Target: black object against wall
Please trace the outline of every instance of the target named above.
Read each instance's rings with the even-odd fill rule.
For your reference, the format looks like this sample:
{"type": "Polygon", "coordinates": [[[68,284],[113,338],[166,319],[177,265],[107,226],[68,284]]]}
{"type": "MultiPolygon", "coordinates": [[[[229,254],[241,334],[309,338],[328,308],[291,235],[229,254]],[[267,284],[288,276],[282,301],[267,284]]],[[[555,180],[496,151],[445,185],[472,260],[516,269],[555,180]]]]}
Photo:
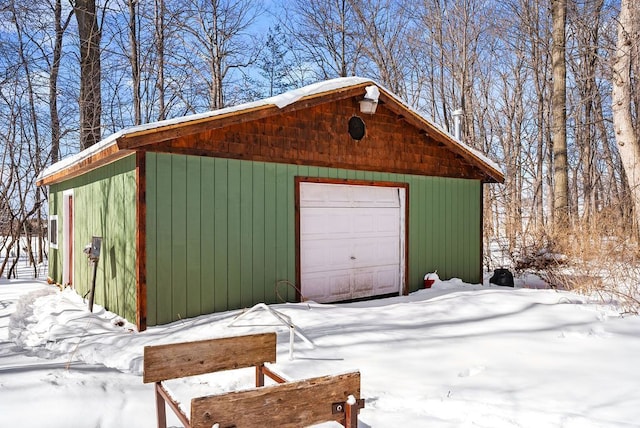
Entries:
{"type": "Polygon", "coordinates": [[[494,270],[494,275],[490,278],[489,282],[500,286],[505,286],[514,287],[514,282],[512,273],[508,269],[500,268],[494,270]]]}

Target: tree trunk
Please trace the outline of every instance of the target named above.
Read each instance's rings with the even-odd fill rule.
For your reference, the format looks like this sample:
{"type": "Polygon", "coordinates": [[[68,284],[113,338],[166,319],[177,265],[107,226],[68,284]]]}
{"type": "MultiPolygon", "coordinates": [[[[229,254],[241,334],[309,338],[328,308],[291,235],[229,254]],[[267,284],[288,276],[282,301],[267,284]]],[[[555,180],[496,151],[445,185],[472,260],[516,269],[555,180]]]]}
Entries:
{"type": "Polygon", "coordinates": [[[597,125],[598,123],[599,136],[602,142],[603,152],[603,157],[605,161],[607,171],[608,195],[608,199],[607,203],[614,206],[619,214],[620,219],[624,219],[624,205],[620,202],[624,199],[621,193],[621,184],[616,177],[616,173],[619,171],[617,159],[614,156],[615,152],[611,150],[609,138],[607,138],[609,134],[605,123],[605,119],[603,111],[602,98],[598,89],[596,89],[594,103],[597,125]]]}
{"type": "MultiPolygon", "coordinates": [[[[23,38],[24,32],[15,7],[15,3],[11,3],[11,9],[12,15],[18,41],[18,49],[19,59],[24,72],[29,102],[29,121],[32,127],[32,132],[31,141],[29,141],[28,150],[32,162],[31,166],[36,176],[44,166],[42,160],[42,150],[38,125],[39,121],[37,113],[37,106],[36,95],[31,73],[30,63],[25,52],[25,43],[23,38]]],[[[35,201],[39,204],[43,197],[41,188],[35,188],[35,201]]],[[[41,219],[41,213],[38,209],[38,219],[41,219]]],[[[29,243],[29,254],[31,255],[30,241],[29,243]]],[[[20,236],[20,229],[16,233],[20,236]]],[[[24,203],[22,207],[24,210],[24,203]]]]}
{"type": "Polygon", "coordinates": [[[568,183],[567,147],[566,134],[566,62],[565,55],[566,47],[565,39],[566,13],[567,5],[566,0],[552,0],[552,59],[553,81],[552,104],[552,130],[553,152],[554,206],[554,234],[557,239],[561,233],[566,232],[569,222],[568,183]]]}
{"type": "Polygon", "coordinates": [[[613,66],[612,112],[616,139],[621,159],[627,180],[633,204],[636,229],[640,226],[640,144],[634,125],[635,125],[632,111],[633,75],[634,63],[638,61],[637,50],[638,37],[640,37],[640,25],[638,21],[640,17],[636,0],[622,0],[618,22],[616,53],[613,66]]]}
{"type": "Polygon", "coordinates": [[[63,24],[62,19],[62,5],[61,0],[55,0],[54,7],[54,15],[55,35],[52,55],[53,57],[50,65],[49,82],[49,109],[51,125],[51,164],[56,163],[60,158],[60,150],[61,128],[57,104],[58,94],[58,78],[62,53],[63,39],[65,31],[70,21],[71,15],[70,13],[63,24]]]}
{"type": "Polygon", "coordinates": [[[132,92],[134,116],[134,125],[141,125],[141,110],[140,87],[140,72],[138,46],[139,44],[137,26],[137,12],[136,10],[137,0],[128,0],[129,16],[129,29],[130,51],[129,56],[132,75],[132,92]]]}
{"type": "Polygon", "coordinates": [[[340,69],[340,77],[347,77],[346,51],[346,22],[347,4],[346,0],[342,0],[340,6],[340,41],[341,45],[340,50],[340,56],[341,60],[340,69]]]}
{"type": "Polygon", "coordinates": [[[165,92],[164,70],[165,66],[165,26],[164,22],[165,10],[164,0],[156,0],[155,5],[155,42],[157,53],[156,67],[157,69],[156,88],[158,93],[158,120],[162,120],[166,119],[165,92]]]}
{"type": "Polygon", "coordinates": [[[98,24],[95,0],[76,0],[74,6],[74,12],[77,20],[80,44],[80,96],[79,100],[80,114],[80,147],[82,151],[100,141],[101,131],[101,74],[100,51],[101,32],[98,24]]]}

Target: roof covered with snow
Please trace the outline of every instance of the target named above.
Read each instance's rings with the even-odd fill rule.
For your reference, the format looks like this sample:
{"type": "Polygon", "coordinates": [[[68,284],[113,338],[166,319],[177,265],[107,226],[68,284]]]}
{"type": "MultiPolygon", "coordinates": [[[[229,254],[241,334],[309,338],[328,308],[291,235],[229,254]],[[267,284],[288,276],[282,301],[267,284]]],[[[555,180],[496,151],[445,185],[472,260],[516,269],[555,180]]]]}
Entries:
{"type": "Polygon", "coordinates": [[[437,132],[453,146],[479,164],[495,181],[500,182],[504,180],[500,167],[481,152],[461,142],[437,125],[422,115],[393,93],[371,79],[359,77],[346,77],[322,81],[293,90],[271,97],[226,108],[144,124],[123,129],[107,137],[96,144],[74,155],[67,157],[43,170],[37,180],[39,185],[47,185],[67,179],[79,174],[64,173],[70,169],[82,165],[83,170],[90,170],[105,163],[94,161],[99,157],[112,161],[133,153],[121,144],[127,138],[155,133],[168,129],[187,127],[193,124],[213,121],[219,118],[237,115],[267,107],[275,107],[283,109],[304,99],[309,99],[340,91],[345,89],[369,85],[375,86],[389,99],[393,100],[427,127],[437,132]],[[110,153],[110,157],[103,154],[110,153]]]}

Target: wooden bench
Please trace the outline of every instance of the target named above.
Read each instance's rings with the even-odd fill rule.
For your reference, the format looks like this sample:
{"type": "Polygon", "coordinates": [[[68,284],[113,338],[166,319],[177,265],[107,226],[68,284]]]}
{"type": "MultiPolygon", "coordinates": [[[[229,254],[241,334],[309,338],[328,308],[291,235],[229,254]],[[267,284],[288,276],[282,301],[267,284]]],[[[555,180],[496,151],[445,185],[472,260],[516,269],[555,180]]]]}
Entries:
{"type": "Polygon", "coordinates": [[[364,400],[360,399],[360,373],[356,372],[289,382],[264,364],[276,362],[276,333],[266,333],[234,337],[145,347],[143,383],[155,382],[158,428],[166,428],[166,405],[171,408],[186,428],[210,428],[217,425],[221,428],[237,428],[263,426],[300,427],[323,422],[336,421],[348,428],[356,428],[359,409],[364,407],[364,400]],[[190,419],[162,382],[166,380],[254,366],[256,370],[256,388],[195,398],[191,400],[190,419]],[[265,376],[274,380],[277,384],[264,387],[265,376]]]}

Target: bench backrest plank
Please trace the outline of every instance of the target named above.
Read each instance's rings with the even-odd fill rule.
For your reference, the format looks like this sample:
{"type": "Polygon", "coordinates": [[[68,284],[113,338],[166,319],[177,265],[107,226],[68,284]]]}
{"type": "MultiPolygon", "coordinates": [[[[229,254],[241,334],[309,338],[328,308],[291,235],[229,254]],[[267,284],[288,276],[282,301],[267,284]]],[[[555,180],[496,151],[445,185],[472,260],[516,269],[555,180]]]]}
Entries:
{"type": "Polygon", "coordinates": [[[276,358],[276,333],[265,333],[252,335],[153,346],[144,347],[144,365],[143,382],[148,383],[233,369],[237,369],[259,365],[266,362],[275,364],[276,358]]]}
{"type": "Polygon", "coordinates": [[[217,422],[221,428],[231,427],[248,428],[259,426],[270,426],[282,428],[292,428],[332,421],[342,422],[345,417],[344,413],[332,414],[332,403],[345,403],[349,395],[353,395],[356,399],[360,399],[360,372],[354,372],[341,375],[327,376],[275,385],[256,389],[195,398],[191,401],[191,428],[209,428],[217,422]]]}

